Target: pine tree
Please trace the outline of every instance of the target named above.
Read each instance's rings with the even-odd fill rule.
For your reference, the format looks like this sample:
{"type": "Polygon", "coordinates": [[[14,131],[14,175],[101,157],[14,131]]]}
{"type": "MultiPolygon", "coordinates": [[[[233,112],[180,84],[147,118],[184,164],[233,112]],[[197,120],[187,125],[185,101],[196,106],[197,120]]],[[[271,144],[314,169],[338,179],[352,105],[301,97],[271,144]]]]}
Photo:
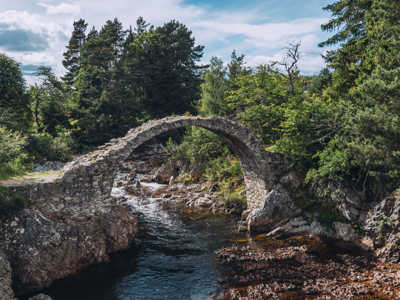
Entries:
{"type": "Polygon", "coordinates": [[[360,0],[356,1],[338,1],[327,7],[332,11],[334,18],[324,27],[331,30],[340,28],[338,32],[325,43],[329,44],[342,43],[341,47],[331,53],[328,57],[328,61],[334,69],[332,80],[333,84],[328,90],[328,94],[335,102],[335,106],[343,112],[338,118],[340,125],[324,149],[315,156],[319,158],[319,167],[316,172],[318,178],[340,178],[351,182],[367,195],[371,197],[379,197],[397,187],[400,174],[400,111],[399,107],[400,87],[399,79],[400,73],[400,44],[399,40],[400,32],[400,7],[397,0],[377,0],[373,1],[360,0]]]}
{"type": "Polygon", "coordinates": [[[67,69],[67,73],[61,78],[71,87],[75,81],[81,67],[82,63],[81,55],[82,51],[83,44],[85,43],[87,26],[88,26],[84,19],[79,20],[74,22],[73,26],[74,28],[71,37],[67,46],[67,51],[63,53],[64,58],[63,62],[63,66],[67,69]]]}
{"type": "Polygon", "coordinates": [[[227,68],[223,66],[223,61],[217,58],[218,57],[213,57],[210,62],[210,66],[206,71],[203,76],[204,81],[201,85],[200,113],[207,115],[219,115],[224,116],[227,112],[227,104],[225,101],[225,94],[229,86],[228,83],[228,73],[227,68]]]}
{"type": "Polygon", "coordinates": [[[246,57],[242,54],[238,56],[237,55],[235,50],[234,49],[231,55],[231,60],[228,66],[229,81],[232,83],[236,82],[235,81],[239,76],[249,74],[249,70],[245,67],[245,63],[244,58],[246,57]]]}
{"type": "Polygon", "coordinates": [[[36,75],[40,78],[40,82],[31,87],[29,91],[33,102],[34,118],[37,130],[39,133],[44,131],[50,134],[54,137],[58,134],[57,129],[65,128],[69,128],[68,117],[66,111],[67,110],[66,95],[64,85],[61,81],[60,82],[52,71],[50,67],[40,66],[36,75]]]}
{"type": "Polygon", "coordinates": [[[149,24],[144,20],[142,16],[140,16],[136,21],[135,34],[139,35],[146,32],[148,27],[149,27],[149,24]]]}
{"type": "Polygon", "coordinates": [[[182,114],[186,112],[195,112],[194,107],[195,101],[199,99],[201,78],[201,71],[204,67],[196,65],[202,56],[204,47],[195,45],[195,41],[187,27],[176,21],[170,21],[162,26],[154,29],[151,28],[146,32],[136,35],[134,41],[129,46],[129,57],[126,62],[126,69],[131,81],[135,83],[135,89],[138,95],[141,99],[143,109],[148,116],[155,118],[173,114],[182,114]]]}

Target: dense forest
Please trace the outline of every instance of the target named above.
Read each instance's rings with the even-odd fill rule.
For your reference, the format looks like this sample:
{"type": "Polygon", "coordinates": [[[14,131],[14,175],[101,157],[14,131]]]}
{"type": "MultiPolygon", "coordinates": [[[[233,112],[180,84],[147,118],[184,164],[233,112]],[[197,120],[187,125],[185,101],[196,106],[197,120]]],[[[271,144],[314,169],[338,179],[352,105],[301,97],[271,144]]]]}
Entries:
{"type": "MultiPolygon", "coordinates": [[[[50,68],[43,66],[38,69],[39,82],[27,89],[18,62],[0,53],[0,177],[5,178],[21,174],[29,170],[32,163],[50,160],[68,160],[71,155],[89,151],[115,137],[123,136],[129,129],[151,119],[177,114],[217,115],[227,117],[248,126],[267,150],[282,153],[290,158],[296,168],[304,173],[309,184],[317,187],[322,197],[331,181],[346,182],[368,197],[380,197],[397,188],[400,169],[400,24],[400,6],[397,0],[363,0],[353,1],[339,0],[323,8],[332,14],[330,21],[320,27],[332,34],[320,47],[331,46],[324,57],[328,67],[315,76],[303,76],[297,62],[301,59],[301,45],[296,43],[287,46],[285,59],[253,68],[245,66],[245,56],[233,51],[230,62],[226,64],[219,58],[213,57],[207,66],[199,64],[205,47],[196,44],[191,31],[184,25],[174,20],[158,27],[152,26],[139,16],[134,27],[124,30],[118,19],[107,21],[101,29],[91,28],[83,19],[76,21],[62,62],[67,71],[61,79],[57,78],[50,68]]],[[[240,166],[220,139],[212,133],[196,128],[189,128],[177,147],[168,142],[175,158],[193,163],[204,162],[201,177],[220,181],[221,192],[227,183],[223,178],[240,175],[240,166]]]]}

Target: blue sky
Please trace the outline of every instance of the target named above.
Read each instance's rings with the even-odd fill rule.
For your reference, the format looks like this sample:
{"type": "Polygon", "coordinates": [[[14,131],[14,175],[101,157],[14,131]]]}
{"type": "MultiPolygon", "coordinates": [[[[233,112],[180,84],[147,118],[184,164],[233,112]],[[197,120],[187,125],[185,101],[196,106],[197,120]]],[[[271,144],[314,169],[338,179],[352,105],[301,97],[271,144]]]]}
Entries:
{"type": "Polygon", "coordinates": [[[190,0],[87,0],[83,1],[65,0],[0,0],[0,52],[5,53],[19,62],[28,82],[32,83],[35,79],[32,75],[38,65],[51,66],[58,76],[65,72],[62,66],[62,55],[71,33],[73,21],[82,18],[98,28],[108,19],[118,18],[126,28],[134,24],[137,17],[142,15],[150,24],[159,25],[172,19],[176,19],[190,28],[198,43],[205,46],[204,62],[208,62],[213,55],[228,61],[231,53],[234,49],[240,54],[245,54],[247,65],[252,66],[282,59],[286,46],[292,42],[301,42],[301,60],[299,64],[301,71],[306,74],[316,74],[324,65],[321,55],[326,49],[318,48],[318,43],[327,38],[328,35],[320,31],[320,25],[328,20],[330,16],[321,8],[333,0],[190,0]]]}

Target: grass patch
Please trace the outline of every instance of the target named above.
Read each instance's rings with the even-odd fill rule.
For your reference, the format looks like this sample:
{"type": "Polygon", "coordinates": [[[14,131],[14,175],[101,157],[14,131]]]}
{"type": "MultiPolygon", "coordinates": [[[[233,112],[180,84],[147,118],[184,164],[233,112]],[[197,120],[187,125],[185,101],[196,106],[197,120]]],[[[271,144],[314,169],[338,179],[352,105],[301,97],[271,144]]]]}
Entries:
{"type": "Polygon", "coordinates": [[[18,176],[22,176],[28,173],[28,166],[25,164],[16,160],[14,160],[14,161],[2,164],[0,164],[0,180],[8,179],[9,178],[18,176]]]}

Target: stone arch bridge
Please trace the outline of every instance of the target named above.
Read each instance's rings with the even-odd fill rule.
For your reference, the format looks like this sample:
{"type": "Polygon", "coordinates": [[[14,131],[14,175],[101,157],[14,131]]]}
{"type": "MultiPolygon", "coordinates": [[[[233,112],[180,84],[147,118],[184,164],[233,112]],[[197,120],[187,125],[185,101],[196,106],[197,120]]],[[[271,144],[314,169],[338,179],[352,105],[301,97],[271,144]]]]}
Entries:
{"type": "Polygon", "coordinates": [[[122,138],[114,139],[96,151],[78,158],[70,163],[64,168],[62,180],[69,183],[69,194],[89,200],[94,197],[100,198],[109,197],[115,174],[118,170],[120,163],[127,159],[135,149],[158,135],[183,127],[194,126],[204,128],[220,136],[229,144],[231,149],[241,162],[246,186],[246,194],[250,208],[260,207],[266,193],[282,171],[282,160],[279,155],[265,151],[252,136],[248,129],[235,122],[219,117],[176,116],[151,121],[131,130],[122,138]]]}
{"type": "Polygon", "coordinates": [[[122,163],[127,159],[135,149],[159,135],[175,129],[191,126],[201,127],[213,132],[222,137],[230,146],[233,152],[239,159],[243,170],[246,187],[246,194],[249,210],[261,207],[267,193],[286,171],[286,164],[279,154],[266,152],[252,136],[249,129],[233,121],[218,117],[176,116],[146,122],[141,126],[130,130],[124,137],[112,140],[95,151],[77,158],[65,166],[60,176],[53,180],[28,187],[24,186],[24,190],[14,190],[27,198],[31,204],[45,205],[43,199],[51,197],[54,210],[68,209],[71,205],[78,204],[78,207],[89,207],[93,201],[105,201],[110,195],[115,176],[122,163]]]}

